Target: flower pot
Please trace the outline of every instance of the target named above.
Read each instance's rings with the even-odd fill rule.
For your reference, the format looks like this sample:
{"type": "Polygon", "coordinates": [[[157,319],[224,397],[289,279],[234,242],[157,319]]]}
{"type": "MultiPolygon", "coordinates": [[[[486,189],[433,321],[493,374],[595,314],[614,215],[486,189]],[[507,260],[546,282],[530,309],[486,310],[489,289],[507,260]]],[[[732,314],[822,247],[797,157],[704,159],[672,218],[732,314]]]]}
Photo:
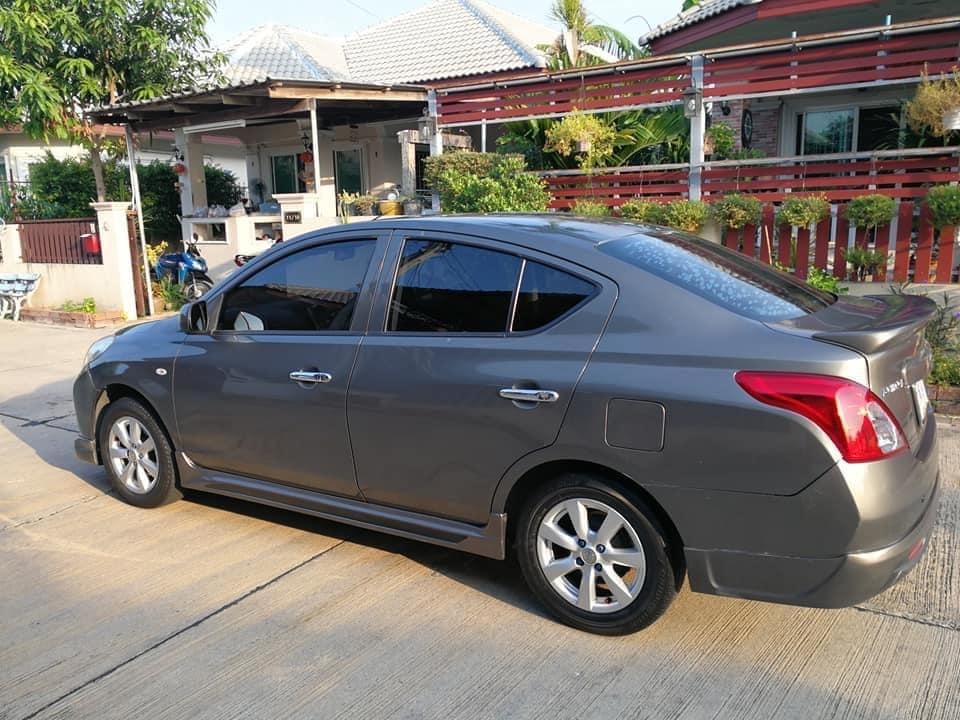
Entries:
{"type": "Polygon", "coordinates": [[[944,113],[943,116],[943,125],[946,130],[960,130],[960,107],[956,107],[951,110],[944,113]]]}
{"type": "Polygon", "coordinates": [[[379,215],[391,216],[402,215],[404,210],[403,203],[397,200],[381,200],[379,203],[379,215]]]}
{"type": "Polygon", "coordinates": [[[421,215],[423,207],[421,201],[417,199],[408,200],[403,203],[403,210],[405,215],[421,215]]]}

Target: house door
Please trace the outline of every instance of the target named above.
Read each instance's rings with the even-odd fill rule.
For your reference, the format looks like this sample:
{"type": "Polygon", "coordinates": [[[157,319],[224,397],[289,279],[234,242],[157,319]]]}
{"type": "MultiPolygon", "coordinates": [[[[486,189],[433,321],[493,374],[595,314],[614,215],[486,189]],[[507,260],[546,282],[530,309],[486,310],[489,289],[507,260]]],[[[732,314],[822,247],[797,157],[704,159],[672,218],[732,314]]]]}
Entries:
{"type": "Polygon", "coordinates": [[[365,192],[365,185],[363,180],[362,149],[358,147],[334,150],[334,162],[336,190],[338,197],[342,192],[361,194],[365,192]]]}

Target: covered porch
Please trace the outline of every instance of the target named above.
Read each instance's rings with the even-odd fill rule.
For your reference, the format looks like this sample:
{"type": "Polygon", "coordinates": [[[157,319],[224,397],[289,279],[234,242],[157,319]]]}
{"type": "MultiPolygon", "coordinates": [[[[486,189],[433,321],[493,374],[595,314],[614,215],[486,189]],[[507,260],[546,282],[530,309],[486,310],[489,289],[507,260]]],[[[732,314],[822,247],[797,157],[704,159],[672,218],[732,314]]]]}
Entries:
{"type": "Polygon", "coordinates": [[[231,269],[234,254],[256,254],[280,239],[291,238],[306,231],[344,221],[338,199],[340,193],[367,194],[380,198],[391,196],[414,198],[424,190],[418,164],[430,151],[430,142],[461,146],[470,141],[464,133],[452,132],[437,136],[427,118],[428,90],[415,86],[388,86],[341,82],[266,80],[190,92],[177,96],[105,107],[90,112],[98,123],[124,125],[132,133],[173,130],[175,138],[170,148],[170,161],[178,171],[183,240],[196,239],[215,279],[231,269]],[[242,208],[209,208],[203,169],[204,137],[213,134],[235,138],[242,144],[248,189],[242,208]]]}

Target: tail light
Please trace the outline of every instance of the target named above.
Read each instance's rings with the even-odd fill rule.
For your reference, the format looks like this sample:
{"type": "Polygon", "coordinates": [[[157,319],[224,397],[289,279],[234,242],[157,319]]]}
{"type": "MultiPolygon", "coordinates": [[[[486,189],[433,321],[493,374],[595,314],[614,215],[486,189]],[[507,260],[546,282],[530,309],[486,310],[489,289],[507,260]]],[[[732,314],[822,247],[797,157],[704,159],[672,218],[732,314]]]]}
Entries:
{"type": "Polygon", "coordinates": [[[847,462],[868,462],[890,457],[907,449],[908,445],[898,421],[879,397],[868,388],[847,379],[822,375],[775,372],[741,371],[735,375],[736,382],[749,394],[760,402],[800,414],[820,427],[831,439],[847,462]]]}

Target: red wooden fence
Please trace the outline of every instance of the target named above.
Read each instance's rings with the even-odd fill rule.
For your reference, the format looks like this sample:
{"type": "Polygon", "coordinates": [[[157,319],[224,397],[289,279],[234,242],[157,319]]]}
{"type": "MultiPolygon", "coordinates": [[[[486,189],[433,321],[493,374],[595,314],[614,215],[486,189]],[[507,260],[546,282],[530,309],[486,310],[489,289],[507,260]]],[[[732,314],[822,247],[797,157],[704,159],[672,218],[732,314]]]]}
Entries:
{"type": "Polygon", "coordinates": [[[577,201],[586,200],[612,206],[618,206],[633,198],[645,198],[667,200],[684,199],[688,194],[689,174],[686,165],[660,166],[606,169],[595,174],[586,174],[579,171],[554,171],[541,174],[547,183],[551,198],[550,206],[558,209],[571,208],[577,201]]]}
{"type": "MultiPolygon", "coordinates": [[[[703,95],[707,101],[818,91],[833,88],[873,87],[919,80],[924,71],[932,75],[949,71],[960,62],[960,25],[954,18],[803,37],[787,41],[777,41],[703,51],[704,78],[703,95]]],[[[542,72],[500,80],[476,82],[437,91],[437,110],[440,127],[562,115],[572,110],[601,111],[662,106],[679,102],[690,83],[693,69],[691,56],[671,55],[594,67],[546,73],[542,72]]]]}
{"type": "Polygon", "coordinates": [[[23,261],[29,263],[74,264],[102,264],[102,254],[85,254],[80,239],[81,234],[97,233],[97,223],[95,218],[63,219],[28,221],[21,221],[19,225],[20,230],[21,252],[23,261]]]}

